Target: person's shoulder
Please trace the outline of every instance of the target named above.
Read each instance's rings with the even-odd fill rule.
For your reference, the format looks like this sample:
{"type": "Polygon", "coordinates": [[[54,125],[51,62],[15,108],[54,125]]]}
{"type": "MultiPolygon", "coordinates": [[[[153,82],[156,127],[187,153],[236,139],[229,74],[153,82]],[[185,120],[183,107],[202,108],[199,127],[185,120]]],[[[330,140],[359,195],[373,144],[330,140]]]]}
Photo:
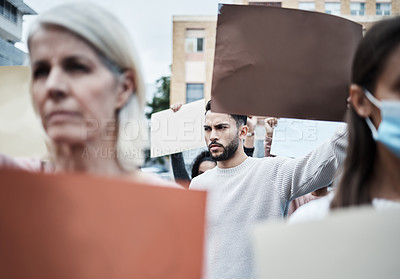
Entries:
{"type": "Polygon", "coordinates": [[[192,179],[190,184],[189,189],[202,190],[206,189],[205,188],[205,185],[208,185],[207,181],[208,181],[213,178],[216,172],[216,168],[212,168],[214,169],[210,169],[201,174],[197,176],[192,179]]]}
{"type": "Polygon", "coordinates": [[[254,165],[259,166],[257,167],[262,168],[266,167],[274,169],[274,168],[278,168],[287,162],[291,162],[295,159],[289,157],[281,156],[277,156],[273,157],[268,157],[256,158],[252,158],[254,163],[254,165]]]}
{"type": "Polygon", "coordinates": [[[329,214],[330,210],[330,204],[333,198],[333,193],[326,196],[309,202],[300,207],[289,217],[288,222],[290,224],[300,223],[317,220],[320,220],[324,218],[329,214]]]}
{"type": "Polygon", "coordinates": [[[207,179],[214,176],[215,174],[216,176],[217,168],[218,167],[214,167],[214,168],[206,170],[205,172],[193,178],[193,179],[197,180],[202,179],[207,179]]]}
{"type": "Polygon", "coordinates": [[[291,158],[280,156],[274,156],[276,157],[271,156],[269,157],[248,157],[247,160],[251,162],[259,163],[266,162],[275,162],[288,159],[290,160],[291,158]]]}
{"type": "Polygon", "coordinates": [[[277,161],[275,162],[282,161],[290,161],[294,160],[294,158],[285,156],[283,156],[277,155],[279,156],[269,156],[260,158],[256,158],[254,159],[259,159],[265,161],[273,161],[271,162],[277,161]]]}

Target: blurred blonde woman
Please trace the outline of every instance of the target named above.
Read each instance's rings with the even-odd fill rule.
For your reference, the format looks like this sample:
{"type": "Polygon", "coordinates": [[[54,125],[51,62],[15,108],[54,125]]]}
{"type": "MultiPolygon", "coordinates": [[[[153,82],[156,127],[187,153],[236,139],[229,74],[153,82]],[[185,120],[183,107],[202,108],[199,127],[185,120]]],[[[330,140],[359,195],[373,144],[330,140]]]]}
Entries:
{"type": "MultiPolygon", "coordinates": [[[[29,54],[32,70],[32,80],[31,89],[34,108],[40,117],[50,147],[52,158],[50,165],[54,172],[82,172],[131,178],[137,180],[149,181],[149,177],[138,170],[142,157],[141,146],[144,115],[143,111],[145,95],[138,59],[126,30],[112,14],[91,3],[75,3],[58,6],[40,15],[29,32],[28,41],[29,54]]],[[[11,163],[2,156],[3,165],[11,163]]]]}

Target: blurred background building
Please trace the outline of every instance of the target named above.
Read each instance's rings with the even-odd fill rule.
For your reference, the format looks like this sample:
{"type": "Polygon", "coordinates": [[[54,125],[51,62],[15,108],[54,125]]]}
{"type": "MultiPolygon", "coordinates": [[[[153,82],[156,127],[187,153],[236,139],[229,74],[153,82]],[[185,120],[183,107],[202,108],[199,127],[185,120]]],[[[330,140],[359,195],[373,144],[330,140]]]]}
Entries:
{"type": "Polygon", "coordinates": [[[187,103],[202,99],[206,96],[210,97],[214,54],[216,30],[216,16],[173,16],[173,58],[171,70],[172,74],[171,79],[171,83],[170,104],[180,103],[187,103]]]}
{"type": "MultiPolygon", "coordinates": [[[[211,87],[213,67],[217,16],[173,16],[173,59],[171,69],[171,79],[170,104],[183,103],[189,103],[204,98],[207,100],[211,99],[211,87]]],[[[362,24],[364,31],[371,27],[372,24],[384,18],[393,16],[400,15],[400,0],[314,0],[271,0],[263,1],[233,0],[231,3],[245,5],[257,5],[290,8],[312,11],[316,11],[339,16],[362,24]]],[[[264,123],[263,118],[258,118],[259,121],[256,128],[256,136],[254,157],[264,157],[263,141],[265,134],[264,123]]],[[[189,170],[191,163],[200,150],[193,150],[190,152],[183,152],[187,169],[189,170]]]]}
{"type": "MultiPolygon", "coordinates": [[[[171,83],[170,104],[180,103],[187,103],[204,98],[207,100],[211,98],[211,83],[213,66],[216,29],[216,17],[202,16],[173,16],[173,54],[171,83]]],[[[233,0],[234,4],[257,5],[290,8],[321,12],[339,16],[362,24],[366,31],[373,23],[382,19],[382,18],[400,15],[400,0],[320,0],[271,0],[263,1],[233,0]]]]}
{"type": "Polygon", "coordinates": [[[26,53],[22,51],[15,47],[15,44],[21,41],[22,33],[22,29],[23,15],[33,15],[38,14],[21,0],[0,0],[0,66],[23,65],[27,57],[26,53]]]}

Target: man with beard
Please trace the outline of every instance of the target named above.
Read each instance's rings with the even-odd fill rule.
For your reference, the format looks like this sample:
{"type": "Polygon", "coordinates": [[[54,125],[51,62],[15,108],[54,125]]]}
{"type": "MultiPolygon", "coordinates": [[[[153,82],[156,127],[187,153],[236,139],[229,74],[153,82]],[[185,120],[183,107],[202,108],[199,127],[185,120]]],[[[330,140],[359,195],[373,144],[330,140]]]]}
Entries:
{"type": "Polygon", "coordinates": [[[206,143],[212,156],[217,162],[216,167],[193,179],[189,189],[208,190],[207,211],[206,249],[205,253],[206,261],[205,278],[220,279],[247,279],[256,278],[250,241],[250,229],[253,224],[266,219],[271,220],[283,219],[291,200],[323,187],[331,182],[339,164],[344,161],[347,138],[347,129],[340,127],[331,139],[304,157],[294,159],[283,157],[271,157],[259,158],[247,157],[243,150],[243,139],[247,136],[246,116],[235,115],[211,112],[211,100],[206,105],[205,122],[204,126],[206,143]]]}

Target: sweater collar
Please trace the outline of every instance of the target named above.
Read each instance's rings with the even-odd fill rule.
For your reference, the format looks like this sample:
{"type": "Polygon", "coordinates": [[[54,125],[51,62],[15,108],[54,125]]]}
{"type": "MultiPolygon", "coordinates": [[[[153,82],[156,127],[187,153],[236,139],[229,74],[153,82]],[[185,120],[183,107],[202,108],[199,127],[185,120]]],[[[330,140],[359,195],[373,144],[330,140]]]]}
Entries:
{"type": "Polygon", "coordinates": [[[230,175],[234,174],[239,173],[248,168],[253,163],[255,159],[251,157],[247,157],[246,160],[237,166],[232,168],[223,168],[215,167],[216,171],[219,175],[230,175]]]}

